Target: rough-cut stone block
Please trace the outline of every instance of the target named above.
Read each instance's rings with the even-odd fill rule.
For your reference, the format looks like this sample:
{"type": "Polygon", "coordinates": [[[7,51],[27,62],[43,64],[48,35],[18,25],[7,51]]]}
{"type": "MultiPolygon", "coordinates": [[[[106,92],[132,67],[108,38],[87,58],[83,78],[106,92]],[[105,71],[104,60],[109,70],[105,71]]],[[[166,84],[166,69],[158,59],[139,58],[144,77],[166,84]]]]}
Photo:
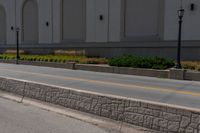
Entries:
{"type": "Polygon", "coordinates": [[[165,113],[165,111],[163,114],[163,118],[170,121],[180,122],[181,120],[181,116],[179,115],[174,114],[170,113],[165,113]]]}
{"type": "Polygon", "coordinates": [[[183,128],[179,128],[179,133],[185,133],[185,129],[183,128]]]}
{"type": "Polygon", "coordinates": [[[136,124],[144,122],[143,121],[143,115],[142,115],[135,113],[127,113],[127,111],[124,115],[125,117],[125,121],[126,121],[130,123],[136,124]]]}
{"type": "Polygon", "coordinates": [[[163,112],[161,111],[153,110],[153,116],[161,118],[163,117],[163,112]]]}
{"type": "Polygon", "coordinates": [[[193,123],[195,123],[200,124],[200,115],[198,114],[192,114],[191,121],[193,123]]]}
{"type": "Polygon", "coordinates": [[[144,115],[144,119],[143,126],[150,128],[152,128],[153,124],[153,119],[155,119],[151,116],[146,115],[145,117],[144,115]]]}
{"type": "Polygon", "coordinates": [[[176,114],[177,113],[177,109],[173,108],[167,107],[167,111],[168,113],[172,113],[176,114]]]}
{"type": "Polygon", "coordinates": [[[123,119],[124,120],[125,119],[123,114],[121,114],[121,113],[116,111],[112,111],[111,114],[110,118],[116,120],[122,120],[123,119]],[[120,115],[120,119],[119,117],[120,115]]]}
{"type": "Polygon", "coordinates": [[[168,121],[166,120],[160,120],[159,122],[159,126],[163,128],[167,128],[168,124],[168,121]]]}
{"type": "Polygon", "coordinates": [[[148,103],[141,102],[141,107],[148,108],[148,103]]]}
{"type": "Polygon", "coordinates": [[[5,83],[8,81],[4,78],[1,78],[0,76],[0,87],[1,89],[5,89],[5,83]]]}
{"type": "Polygon", "coordinates": [[[194,129],[194,133],[198,133],[198,130],[196,129],[194,129]]]}
{"type": "Polygon", "coordinates": [[[175,109],[178,111],[176,113],[183,116],[190,117],[191,117],[192,113],[191,111],[182,109],[175,109]]]}
{"type": "Polygon", "coordinates": [[[111,115],[111,111],[110,110],[102,109],[101,112],[101,116],[109,118],[111,115]]]}
{"type": "Polygon", "coordinates": [[[2,89],[6,91],[20,95],[23,95],[24,93],[25,87],[25,83],[23,82],[18,81],[14,80],[7,80],[6,82],[6,80],[2,82],[1,85],[2,89]]]}
{"type": "Polygon", "coordinates": [[[171,79],[185,80],[184,79],[186,70],[182,69],[176,69],[172,68],[171,70],[170,68],[169,77],[171,79]]]}
{"type": "Polygon", "coordinates": [[[118,67],[113,67],[113,72],[116,73],[122,74],[135,75],[143,76],[158,77],[167,78],[168,76],[168,71],[162,70],[145,69],[138,68],[134,68],[118,67]]]}
{"type": "Polygon", "coordinates": [[[154,114],[153,110],[151,109],[145,109],[144,114],[147,115],[153,116],[154,114]]]}
{"type": "Polygon", "coordinates": [[[183,128],[187,127],[189,125],[191,121],[189,117],[187,117],[183,116],[182,119],[181,124],[180,122],[180,127],[183,128]]]}
{"type": "Polygon", "coordinates": [[[188,80],[196,81],[200,81],[200,73],[195,71],[187,71],[185,74],[185,79],[188,80]]]}
{"type": "Polygon", "coordinates": [[[168,131],[177,132],[178,132],[179,128],[179,122],[173,122],[169,121],[168,124],[168,131]]]}
{"type": "Polygon", "coordinates": [[[198,129],[198,125],[200,124],[196,123],[190,123],[190,125],[189,126],[195,129],[198,129]]]}
{"type": "Polygon", "coordinates": [[[153,104],[148,104],[148,108],[150,109],[157,110],[161,111],[166,112],[167,108],[166,106],[157,105],[153,104]]]}
{"type": "Polygon", "coordinates": [[[153,128],[155,130],[159,130],[160,129],[159,122],[163,119],[159,118],[154,118],[153,123],[152,129],[153,128]]]}
{"type": "Polygon", "coordinates": [[[49,86],[45,86],[37,84],[31,83],[26,83],[25,88],[25,90],[24,95],[28,97],[44,101],[46,101],[46,91],[48,87],[49,89],[49,86]]]}
{"type": "Polygon", "coordinates": [[[75,69],[80,70],[93,71],[98,72],[102,72],[113,73],[114,72],[113,67],[105,66],[90,65],[86,64],[88,65],[82,64],[76,64],[75,67],[75,69]]]}
{"type": "Polygon", "coordinates": [[[188,127],[185,131],[187,133],[194,133],[194,129],[192,127],[188,127]]]}
{"type": "Polygon", "coordinates": [[[138,107],[128,107],[124,109],[125,112],[129,112],[140,113],[138,111],[138,107]]]}
{"type": "Polygon", "coordinates": [[[140,107],[141,106],[141,102],[137,101],[130,101],[130,106],[133,107],[140,107]]]}

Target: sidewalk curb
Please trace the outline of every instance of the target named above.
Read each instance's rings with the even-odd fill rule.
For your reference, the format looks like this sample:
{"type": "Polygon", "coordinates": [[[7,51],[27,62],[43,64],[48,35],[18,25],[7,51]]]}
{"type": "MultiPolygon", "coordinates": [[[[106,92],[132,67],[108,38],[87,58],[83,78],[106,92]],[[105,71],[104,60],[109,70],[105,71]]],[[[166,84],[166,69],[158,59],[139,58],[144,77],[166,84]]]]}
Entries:
{"type": "Polygon", "coordinates": [[[51,103],[76,110],[85,112],[119,121],[124,122],[135,125],[167,133],[168,132],[175,132],[173,133],[182,132],[187,132],[198,133],[200,130],[200,110],[198,109],[188,108],[179,106],[146,101],[142,100],[111,95],[92,92],[73,89],[71,88],[49,85],[41,83],[27,81],[25,80],[20,80],[12,78],[0,77],[0,90],[20,95],[24,97],[32,98],[46,102],[51,103]]]}

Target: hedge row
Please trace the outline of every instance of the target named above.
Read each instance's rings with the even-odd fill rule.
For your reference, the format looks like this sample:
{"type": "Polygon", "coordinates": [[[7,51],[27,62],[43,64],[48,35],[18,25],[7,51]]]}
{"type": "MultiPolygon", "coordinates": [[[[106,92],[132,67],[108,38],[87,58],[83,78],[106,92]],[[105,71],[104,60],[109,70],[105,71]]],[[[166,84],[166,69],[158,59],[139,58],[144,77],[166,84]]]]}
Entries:
{"type": "Polygon", "coordinates": [[[158,57],[144,57],[129,55],[123,55],[125,56],[121,56],[108,59],[109,65],[113,66],[124,67],[142,68],[159,69],[167,69],[173,67],[175,64],[173,60],[169,59],[162,58],[158,57]]]}

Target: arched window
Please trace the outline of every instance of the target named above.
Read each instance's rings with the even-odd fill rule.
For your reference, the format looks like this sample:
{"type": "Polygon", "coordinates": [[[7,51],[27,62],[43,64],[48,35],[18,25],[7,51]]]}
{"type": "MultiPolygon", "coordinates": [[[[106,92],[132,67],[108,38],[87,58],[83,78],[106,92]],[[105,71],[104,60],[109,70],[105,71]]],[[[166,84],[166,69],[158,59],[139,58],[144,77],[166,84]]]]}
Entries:
{"type": "Polygon", "coordinates": [[[4,7],[0,6],[0,43],[2,44],[6,42],[6,15],[4,7]]]}
{"type": "Polygon", "coordinates": [[[86,6],[85,0],[63,0],[62,5],[62,37],[63,41],[83,41],[85,38],[85,11],[86,13],[85,4],[86,6]]]}
{"type": "Polygon", "coordinates": [[[35,0],[26,0],[22,8],[22,41],[25,43],[38,43],[38,8],[37,1],[35,0]]]}

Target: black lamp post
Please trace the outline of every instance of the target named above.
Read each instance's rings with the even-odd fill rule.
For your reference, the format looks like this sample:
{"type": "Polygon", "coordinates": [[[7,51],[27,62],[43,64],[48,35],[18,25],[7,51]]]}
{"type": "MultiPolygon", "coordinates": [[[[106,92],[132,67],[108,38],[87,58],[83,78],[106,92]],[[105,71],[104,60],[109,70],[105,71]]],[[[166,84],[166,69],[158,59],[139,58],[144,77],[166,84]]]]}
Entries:
{"type": "Polygon", "coordinates": [[[18,28],[16,28],[16,64],[19,64],[19,58],[20,60],[19,51],[19,33],[20,29],[18,28]]]}
{"type": "Polygon", "coordinates": [[[175,68],[180,69],[182,68],[181,63],[181,43],[182,29],[182,25],[184,13],[185,11],[182,7],[181,5],[181,8],[176,12],[178,12],[179,24],[178,39],[177,55],[177,60],[175,68]]]}

